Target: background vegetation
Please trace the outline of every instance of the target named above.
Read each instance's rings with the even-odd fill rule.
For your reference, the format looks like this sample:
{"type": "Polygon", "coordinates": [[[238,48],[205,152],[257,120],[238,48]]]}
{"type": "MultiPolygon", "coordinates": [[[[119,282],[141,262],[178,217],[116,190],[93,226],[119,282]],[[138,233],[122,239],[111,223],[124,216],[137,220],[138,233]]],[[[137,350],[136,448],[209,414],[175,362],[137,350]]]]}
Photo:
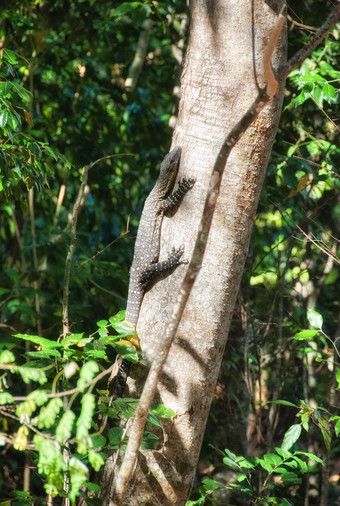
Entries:
{"type": "MultiPolygon", "coordinates": [[[[4,3],[0,28],[0,143],[0,259],[1,404],[0,497],[18,496],[23,487],[42,504],[48,494],[61,496],[64,489],[73,501],[88,478],[86,466],[98,470],[105,455],[95,449],[119,446],[122,434],[117,429],[103,438],[99,412],[114,418],[131,415],[134,403],[117,405],[110,411],[104,400],[106,377],[95,379],[100,372],[108,368],[118,351],[137,361],[136,349],[125,341],[129,331],[121,323],[123,313],[112,319],[125,306],[129,268],[136,229],[143,202],[156,178],[158,164],[170,146],[171,132],[168,123],[177,105],[173,89],[180,75],[173,46],[183,39],[184,1],[128,2],[65,0],[50,2],[31,0],[4,3]],[[107,155],[117,155],[91,167],[77,226],[77,241],[71,269],[69,315],[73,336],[61,341],[65,260],[72,232],[72,214],[84,166],[107,155]],[[145,62],[135,90],[124,86],[146,17],[154,21],[145,62]],[[42,390],[56,392],[78,388],[67,397],[46,397],[42,390]],[[24,477],[24,464],[33,466],[29,486],[24,477]],[[81,418],[78,426],[70,413],[81,418]],[[71,481],[65,484],[65,470],[71,481]]],[[[229,492],[217,483],[241,484],[232,502],[246,505],[249,496],[253,502],[300,505],[308,497],[311,504],[336,504],[339,491],[338,357],[337,338],[340,334],[338,285],[339,265],[337,255],[340,215],[338,166],[340,161],[339,132],[339,30],[335,28],[327,40],[288,80],[284,109],[268,172],[235,317],[208,426],[199,469],[200,478],[210,477],[191,499],[203,503],[213,492],[222,505],[229,492]],[[246,447],[254,459],[236,465],[235,454],[246,455],[246,447]],[[222,458],[211,446],[230,449],[222,458]],[[247,427],[247,437],[240,437],[240,423],[247,427]],[[297,451],[309,453],[300,464],[297,451]],[[291,464],[283,469],[282,459],[291,464]],[[244,382],[234,380],[242,375],[244,382]]],[[[331,2],[313,0],[296,2],[290,12],[289,52],[294,53],[331,10],[331,2]]],[[[159,418],[172,415],[159,406],[150,421],[159,425],[159,418]]],[[[150,429],[143,444],[158,444],[150,429]]]]}

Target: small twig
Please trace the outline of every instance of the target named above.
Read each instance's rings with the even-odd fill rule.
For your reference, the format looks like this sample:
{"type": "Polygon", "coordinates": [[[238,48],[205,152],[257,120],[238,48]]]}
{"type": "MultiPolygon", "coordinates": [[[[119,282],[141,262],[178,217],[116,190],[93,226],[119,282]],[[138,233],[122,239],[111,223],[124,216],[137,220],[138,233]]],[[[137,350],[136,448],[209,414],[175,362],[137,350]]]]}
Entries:
{"type": "Polygon", "coordinates": [[[80,211],[85,202],[84,196],[87,183],[89,170],[102,161],[116,157],[133,156],[132,154],[119,154],[117,155],[108,155],[100,158],[86,166],[83,169],[81,184],[72,212],[71,223],[71,236],[70,243],[66,258],[63,288],[62,310],[63,316],[62,320],[63,322],[63,336],[65,337],[70,333],[68,308],[70,276],[72,261],[76,243],[77,222],[80,211]]]}
{"type": "Polygon", "coordinates": [[[148,17],[144,22],[142,28],[137,44],[136,52],[134,58],[130,67],[127,79],[125,81],[125,88],[132,91],[134,90],[137,84],[138,79],[143,67],[147,50],[149,39],[151,34],[151,30],[153,25],[153,21],[148,17]]]}
{"type": "Polygon", "coordinates": [[[319,109],[327,118],[334,127],[339,133],[340,131],[340,129],[337,124],[333,121],[322,107],[320,107],[320,106],[312,95],[313,94],[310,94],[310,98],[312,99],[319,109]]]}
{"type": "MultiPolygon", "coordinates": [[[[32,187],[28,193],[28,204],[30,217],[31,231],[31,235],[33,247],[32,249],[33,257],[33,270],[36,275],[38,268],[38,261],[36,245],[37,245],[36,236],[35,222],[34,201],[34,191],[32,187]]],[[[40,307],[40,298],[38,292],[38,281],[34,279],[33,284],[34,292],[35,310],[37,314],[37,324],[36,322],[37,327],[38,335],[41,335],[42,329],[41,330],[40,307]]]]}
{"type": "Polygon", "coordinates": [[[308,30],[312,32],[316,32],[318,29],[319,28],[303,24],[294,20],[289,14],[287,17],[287,18],[292,24],[291,30],[292,29],[295,27],[295,26],[304,30],[308,30]]]}
{"type": "Polygon", "coordinates": [[[70,275],[73,255],[75,250],[76,240],[77,222],[80,211],[85,202],[84,195],[88,177],[88,173],[91,167],[89,166],[84,167],[82,177],[81,184],[73,209],[71,221],[71,236],[70,243],[66,258],[63,288],[62,310],[63,316],[63,335],[64,339],[70,332],[68,307],[70,275]]]}
{"type": "MultiPolygon", "coordinates": [[[[85,389],[94,384],[100,380],[107,375],[110,374],[115,364],[113,364],[107,369],[106,369],[100,373],[90,381],[85,384],[81,389],[77,387],[74,388],[66,391],[60,392],[49,393],[47,394],[47,398],[58,398],[68,396],[77,393],[81,392],[85,389]]],[[[27,398],[27,396],[13,396],[13,400],[14,402],[21,401],[25,401],[27,398]]],[[[6,367],[2,367],[3,369],[6,367]]]]}
{"type": "Polygon", "coordinates": [[[126,231],[122,233],[119,237],[116,238],[96,253],[91,257],[80,264],[78,266],[75,272],[79,272],[77,271],[83,267],[83,266],[97,258],[100,255],[107,249],[117,242],[129,233],[129,224],[130,220],[129,217],[127,223],[126,227],[126,231]]]}

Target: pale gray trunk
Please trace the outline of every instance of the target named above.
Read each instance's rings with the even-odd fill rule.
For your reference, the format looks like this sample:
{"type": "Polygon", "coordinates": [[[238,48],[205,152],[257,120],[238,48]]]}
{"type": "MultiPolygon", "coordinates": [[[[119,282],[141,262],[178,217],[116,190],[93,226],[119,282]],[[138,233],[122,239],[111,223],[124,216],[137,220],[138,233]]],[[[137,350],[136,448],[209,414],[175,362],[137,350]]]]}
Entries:
{"type": "MultiPolygon", "coordinates": [[[[130,485],[125,505],[156,504],[164,506],[169,504],[184,505],[191,489],[205,427],[244,265],[258,201],[281,109],[283,90],[279,89],[275,100],[265,108],[233,150],[226,166],[203,264],[190,296],[177,336],[169,355],[158,391],[160,401],[176,412],[176,417],[163,423],[165,432],[161,435],[163,446],[159,451],[141,450],[140,464],[130,485]]],[[[179,177],[195,177],[197,181],[192,191],[188,193],[175,216],[163,220],[160,260],[167,257],[169,246],[185,244],[185,257],[189,259],[195,240],[212,167],[225,138],[230,130],[242,117],[257,96],[259,86],[264,86],[263,61],[266,48],[276,23],[281,2],[254,2],[253,13],[251,0],[193,0],[190,4],[191,14],[190,39],[182,75],[180,111],[172,146],[182,145],[182,157],[179,177]]],[[[144,297],[137,329],[145,356],[151,361],[157,341],[162,338],[185,269],[182,265],[167,279],[160,282],[144,297]]],[[[272,61],[276,69],[285,59],[285,36],[283,36],[272,61]]],[[[108,477],[110,473],[108,467],[104,473],[108,477]]]]}

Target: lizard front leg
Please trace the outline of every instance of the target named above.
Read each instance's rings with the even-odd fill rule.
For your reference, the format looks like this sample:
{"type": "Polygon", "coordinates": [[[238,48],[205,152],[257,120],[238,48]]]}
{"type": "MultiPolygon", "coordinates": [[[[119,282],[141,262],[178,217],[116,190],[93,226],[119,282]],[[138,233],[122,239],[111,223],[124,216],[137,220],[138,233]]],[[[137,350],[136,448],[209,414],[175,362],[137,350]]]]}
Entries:
{"type": "Polygon", "coordinates": [[[195,183],[196,182],[196,178],[184,178],[179,181],[177,190],[171,194],[164,200],[159,203],[159,211],[166,212],[174,209],[178,207],[187,192],[191,190],[195,183]]]}

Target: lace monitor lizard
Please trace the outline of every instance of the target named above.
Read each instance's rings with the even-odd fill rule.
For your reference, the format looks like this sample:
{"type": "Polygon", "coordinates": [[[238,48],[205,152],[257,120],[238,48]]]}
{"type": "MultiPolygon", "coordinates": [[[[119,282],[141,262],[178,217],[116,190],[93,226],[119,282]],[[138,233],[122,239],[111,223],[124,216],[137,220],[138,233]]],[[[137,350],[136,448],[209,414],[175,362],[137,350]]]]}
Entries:
{"type": "MultiPolygon", "coordinates": [[[[179,180],[177,189],[173,192],[176,178],[178,172],[181,154],[181,149],[179,145],[166,155],[160,166],[160,174],[153,189],[147,198],[143,209],[137,234],[134,251],[133,261],[130,271],[129,289],[125,320],[130,323],[136,328],[141,305],[145,292],[150,288],[150,284],[156,281],[160,273],[169,273],[179,265],[188,262],[181,260],[184,250],[183,244],[177,248],[173,247],[171,252],[166,260],[159,262],[160,239],[161,227],[163,216],[170,211],[174,211],[180,204],[184,196],[193,186],[196,180],[192,178],[179,180]]],[[[123,393],[130,366],[129,362],[122,359],[113,393],[113,398],[121,397],[123,393]]]]}

